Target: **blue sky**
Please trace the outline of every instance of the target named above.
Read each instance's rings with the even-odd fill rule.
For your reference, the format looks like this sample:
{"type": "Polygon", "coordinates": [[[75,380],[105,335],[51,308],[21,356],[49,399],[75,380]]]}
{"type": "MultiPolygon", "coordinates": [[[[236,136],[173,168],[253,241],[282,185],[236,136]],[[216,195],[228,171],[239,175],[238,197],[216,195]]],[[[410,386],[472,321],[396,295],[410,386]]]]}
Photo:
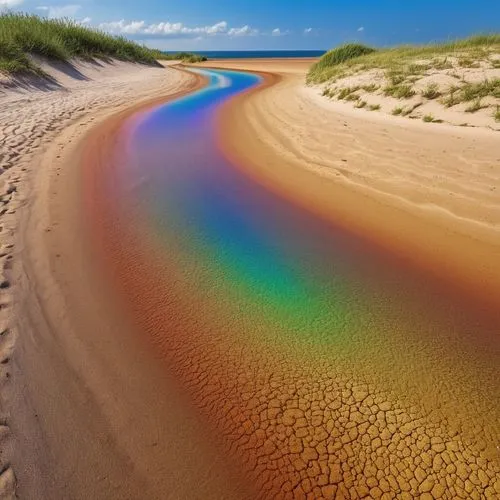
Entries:
{"type": "Polygon", "coordinates": [[[71,17],[85,23],[144,42],[148,45],[168,50],[326,49],[347,41],[355,40],[378,46],[384,46],[402,43],[421,43],[465,36],[473,33],[500,31],[500,0],[342,0],[102,0],[0,0],[0,8],[33,12],[50,17],[71,17]]]}

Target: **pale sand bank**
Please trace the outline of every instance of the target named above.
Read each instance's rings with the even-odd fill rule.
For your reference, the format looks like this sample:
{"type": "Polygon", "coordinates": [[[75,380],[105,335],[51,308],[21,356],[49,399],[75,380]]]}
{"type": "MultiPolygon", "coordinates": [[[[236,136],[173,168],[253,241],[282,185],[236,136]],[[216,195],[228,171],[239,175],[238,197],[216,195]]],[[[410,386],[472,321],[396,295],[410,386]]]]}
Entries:
{"type": "MultiPolygon", "coordinates": [[[[1,214],[3,279],[9,280],[1,289],[1,419],[1,455],[0,498],[60,498],[241,498],[245,493],[186,397],[155,359],[128,331],[127,319],[121,316],[94,266],[81,232],[82,215],[78,209],[80,175],[75,148],[92,126],[108,117],[139,103],[160,102],[200,85],[200,79],[181,71],[115,62],[104,66],[81,64],[68,73],[68,66],[50,70],[53,81],[25,81],[22,86],[3,86],[0,90],[0,158],[3,210],[1,214]]],[[[98,130],[106,138],[116,120],[98,130]]]]}

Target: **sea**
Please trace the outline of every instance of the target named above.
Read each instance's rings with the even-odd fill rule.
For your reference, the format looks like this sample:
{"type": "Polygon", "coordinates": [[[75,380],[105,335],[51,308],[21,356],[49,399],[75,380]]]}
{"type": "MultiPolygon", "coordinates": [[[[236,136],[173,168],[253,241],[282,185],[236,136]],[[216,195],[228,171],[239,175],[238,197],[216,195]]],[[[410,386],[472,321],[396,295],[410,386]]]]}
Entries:
{"type": "Polygon", "coordinates": [[[193,53],[207,57],[209,59],[234,59],[247,58],[251,59],[256,58],[316,58],[321,56],[326,53],[326,50],[278,50],[274,51],[270,50],[263,50],[259,51],[194,51],[193,53]]]}

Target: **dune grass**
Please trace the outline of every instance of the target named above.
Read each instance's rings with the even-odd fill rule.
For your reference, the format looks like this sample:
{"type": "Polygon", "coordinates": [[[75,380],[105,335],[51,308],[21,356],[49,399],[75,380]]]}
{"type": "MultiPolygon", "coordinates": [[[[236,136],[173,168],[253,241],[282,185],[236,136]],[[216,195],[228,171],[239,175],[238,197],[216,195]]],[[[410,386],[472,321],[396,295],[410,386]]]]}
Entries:
{"type": "Polygon", "coordinates": [[[148,48],[122,37],[112,36],[101,31],[80,25],[73,21],[65,19],[59,20],[48,19],[33,15],[23,14],[5,13],[0,15],[0,72],[10,74],[22,72],[41,72],[40,68],[32,61],[31,55],[41,56],[50,60],[61,61],[69,61],[75,58],[88,59],[99,58],[104,59],[109,58],[146,64],[156,64],[158,59],[181,59],[195,62],[199,57],[192,54],[181,53],[177,54],[165,54],[160,51],[148,48]]]}
{"type": "MultiPolygon", "coordinates": [[[[368,93],[393,100],[407,101],[407,106],[396,106],[389,111],[392,115],[413,118],[421,118],[426,122],[439,123],[443,121],[419,110],[415,113],[417,108],[433,101],[445,108],[452,108],[462,103],[455,111],[473,114],[488,108],[493,112],[482,112],[479,116],[489,115],[498,122],[498,109],[494,111],[500,100],[500,79],[494,69],[500,68],[500,33],[472,37],[447,43],[418,46],[405,46],[383,49],[376,49],[358,44],[347,44],[332,50],[323,56],[310,70],[307,77],[307,84],[324,84],[328,88],[323,95],[345,101],[352,101],[354,107],[370,109],[368,93]]],[[[448,114],[452,121],[455,115],[448,114]]]]}
{"type": "Polygon", "coordinates": [[[339,78],[351,73],[373,69],[382,69],[387,71],[393,85],[403,83],[410,75],[417,75],[431,68],[440,69],[451,68],[449,57],[457,57],[463,65],[468,65],[476,62],[490,53],[500,50],[500,34],[492,34],[490,35],[480,35],[445,43],[416,46],[402,46],[378,50],[374,48],[356,44],[347,44],[330,51],[321,58],[310,70],[307,78],[309,83],[322,83],[334,78],[339,78]]]}
{"type": "Polygon", "coordinates": [[[349,61],[371,53],[376,50],[372,48],[361,44],[346,44],[332,50],[323,55],[319,61],[313,65],[309,72],[308,79],[313,82],[320,83],[329,80],[335,73],[338,66],[348,62],[349,61]]]}

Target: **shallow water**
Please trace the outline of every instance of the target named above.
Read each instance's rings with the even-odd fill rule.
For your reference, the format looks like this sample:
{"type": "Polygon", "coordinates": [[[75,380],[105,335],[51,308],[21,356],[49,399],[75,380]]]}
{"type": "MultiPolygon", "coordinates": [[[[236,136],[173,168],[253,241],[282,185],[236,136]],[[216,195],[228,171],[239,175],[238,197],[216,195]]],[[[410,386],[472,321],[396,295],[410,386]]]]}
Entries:
{"type": "Polygon", "coordinates": [[[200,70],[209,80],[207,87],[193,94],[133,116],[122,128],[126,160],[103,174],[114,211],[132,236],[126,245],[132,261],[142,263],[140,276],[128,268],[141,292],[134,297],[138,325],[151,338],[230,451],[266,493],[280,491],[283,496],[347,494],[360,496],[363,488],[384,490],[389,475],[396,481],[389,489],[414,495],[427,491],[416,469],[422,468],[434,487],[439,484],[454,496],[468,489],[483,495],[499,475],[500,413],[498,324],[480,309],[455,296],[435,278],[410,268],[408,263],[318,217],[256,183],[228,161],[218,147],[215,113],[227,99],[260,83],[260,76],[237,72],[200,70]],[[483,480],[466,485],[458,473],[446,469],[448,460],[470,473],[484,472],[483,480]]]}

